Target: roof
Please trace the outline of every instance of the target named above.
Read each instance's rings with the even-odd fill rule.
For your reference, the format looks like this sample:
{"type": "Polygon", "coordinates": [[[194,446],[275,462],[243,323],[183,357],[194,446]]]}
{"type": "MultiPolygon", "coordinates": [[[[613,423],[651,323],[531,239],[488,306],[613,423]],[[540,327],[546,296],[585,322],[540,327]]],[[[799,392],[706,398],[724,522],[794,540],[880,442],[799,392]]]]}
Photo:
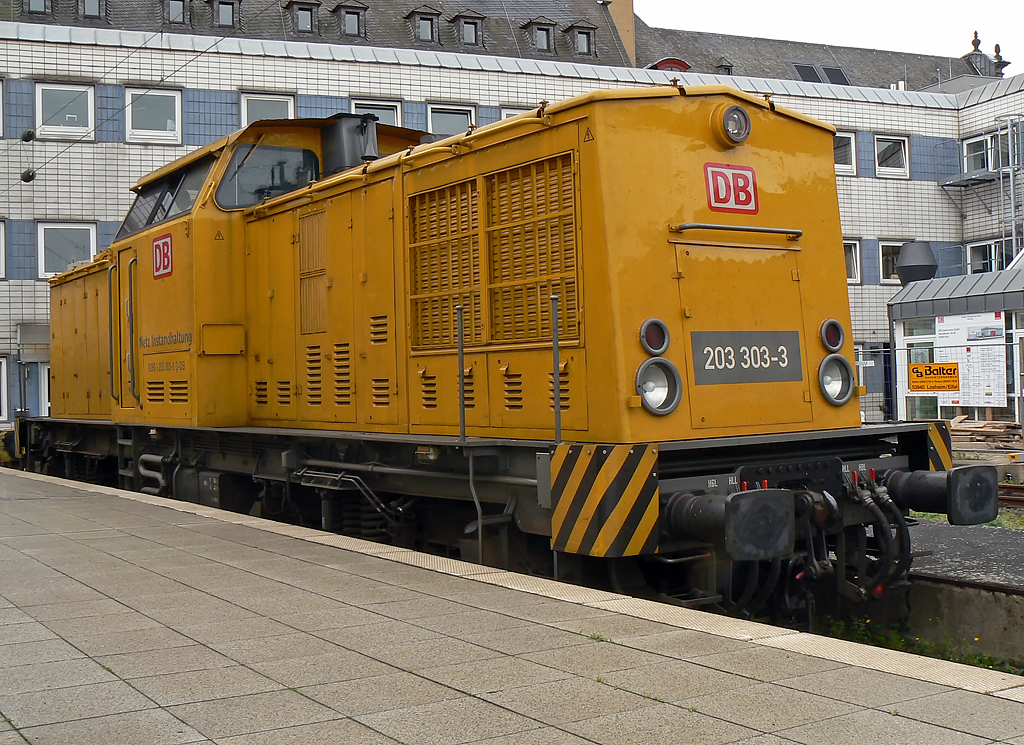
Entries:
{"type": "Polygon", "coordinates": [[[978,73],[962,58],[927,55],[792,41],[735,36],[724,34],[648,27],[638,16],[636,22],[636,65],[645,67],[667,58],[677,58],[690,65],[690,72],[715,73],[723,58],[733,66],[733,74],[769,78],[803,80],[795,65],[813,66],[823,82],[829,79],[824,68],[840,69],[852,85],[887,89],[902,80],[908,90],[919,90],[937,82],[937,69],[942,79],[978,73]]]}
{"type": "Polygon", "coordinates": [[[187,24],[166,22],[165,0],[104,0],[105,19],[82,18],[79,11],[80,0],[48,0],[53,13],[37,15],[18,11],[22,4],[27,12],[27,0],[0,0],[0,10],[5,20],[48,26],[57,25],[110,31],[115,30],[229,37],[240,39],[341,43],[349,45],[445,52],[479,53],[498,56],[568,61],[588,61],[611,66],[628,66],[630,62],[607,8],[593,0],[562,0],[556,4],[546,0],[472,0],[470,13],[479,14],[482,27],[479,45],[463,44],[456,18],[469,17],[467,0],[373,0],[358,2],[325,2],[318,9],[314,33],[296,31],[292,12],[282,10],[282,0],[240,0],[237,7],[241,28],[225,28],[215,24],[214,3],[197,0],[186,1],[187,24]],[[531,30],[520,26],[542,14],[563,32],[555,34],[553,51],[538,51],[531,30]],[[439,14],[434,41],[421,41],[413,25],[417,14],[439,14]],[[345,36],[343,14],[334,12],[340,7],[364,13],[363,36],[345,36]],[[595,28],[594,54],[580,55],[570,31],[574,28],[595,28]]]}
{"type": "Polygon", "coordinates": [[[912,282],[901,289],[889,302],[894,320],[983,312],[1024,310],[1024,262],[1018,266],[1000,271],[963,275],[912,282]]]}

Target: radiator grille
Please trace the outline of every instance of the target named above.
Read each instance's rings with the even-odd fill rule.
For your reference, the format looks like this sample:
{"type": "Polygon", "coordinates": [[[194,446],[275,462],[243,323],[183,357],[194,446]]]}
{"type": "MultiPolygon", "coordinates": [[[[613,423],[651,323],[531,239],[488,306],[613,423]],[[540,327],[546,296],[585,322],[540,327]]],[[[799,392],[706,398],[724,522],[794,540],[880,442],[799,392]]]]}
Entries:
{"type": "Polygon", "coordinates": [[[349,343],[338,343],[333,346],[333,367],[334,401],[335,405],[344,406],[350,405],[352,401],[352,395],[351,356],[349,343]]]}
{"type": "Polygon", "coordinates": [[[267,405],[269,402],[268,385],[268,381],[256,381],[254,391],[255,403],[258,405],[267,405]]]}
{"type": "Polygon", "coordinates": [[[322,404],[323,371],[321,345],[306,346],[306,401],[308,405],[317,406],[322,404]]]}
{"type": "Polygon", "coordinates": [[[153,404],[163,404],[166,400],[165,381],[146,381],[146,402],[153,404]]]}
{"type": "Polygon", "coordinates": [[[371,401],[374,406],[386,406],[390,405],[390,378],[373,378],[371,381],[371,401]]]}
{"type": "Polygon", "coordinates": [[[326,330],[326,298],[327,294],[326,273],[326,214],[322,211],[299,217],[299,276],[300,332],[304,334],[322,332],[326,330]]]}
{"type": "Polygon", "coordinates": [[[421,385],[421,401],[423,408],[432,409],[437,408],[437,376],[427,374],[426,370],[420,371],[421,385]]]}
{"type": "Polygon", "coordinates": [[[189,399],[189,384],[187,380],[173,380],[169,382],[169,402],[173,404],[187,404],[189,399]]]}
{"type": "Polygon", "coordinates": [[[291,381],[283,381],[279,380],[276,385],[277,405],[280,406],[289,406],[292,402],[292,392],[291,381]]]}

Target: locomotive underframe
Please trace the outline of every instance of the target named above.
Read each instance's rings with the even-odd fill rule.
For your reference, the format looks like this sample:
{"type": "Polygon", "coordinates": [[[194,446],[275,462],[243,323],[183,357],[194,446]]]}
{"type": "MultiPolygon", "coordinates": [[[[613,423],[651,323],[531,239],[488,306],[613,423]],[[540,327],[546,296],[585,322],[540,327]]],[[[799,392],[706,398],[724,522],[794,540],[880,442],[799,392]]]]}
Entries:
{"type": "Polygon", "coordinates": [[[842,496],[849,483],[849,472],[928,469],[928,424],[903,424],[823,432],[659,443],[656,473],[662,506],[670,494],[700,495],[735,492],[752,480],[762,489],[787,489],[812,496],[797,517],[792,555],[761,561],[735,561],[724,548],[722,536],[680,539],[661,525],[657,554],[603,559],[552,551],[551,442],[504,441],[265,428],[206,429],[120,425],[109,422],[41,418],[22,420],[18,432],[26,469],[245,512],[480,562],[650,596],[689,606],[712,606],[736,614],[750,614],[767,606],[793,618],[810,611],[812,592],[830,578],[829,591],[853,600],[865,600],[871,592],[862,579],[883,560],[880,530],[868,508],[842,496]],[[834,494],[837,511],[830,524],[815,525],[810,512],[826,503],[822,495],[834,494]]]}

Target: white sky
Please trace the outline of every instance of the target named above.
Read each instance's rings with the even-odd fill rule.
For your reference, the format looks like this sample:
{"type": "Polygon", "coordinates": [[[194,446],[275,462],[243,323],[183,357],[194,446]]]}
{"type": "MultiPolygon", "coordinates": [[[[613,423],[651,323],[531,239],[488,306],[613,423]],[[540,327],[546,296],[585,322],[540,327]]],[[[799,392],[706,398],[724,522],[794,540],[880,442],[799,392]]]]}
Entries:
{"type": "Polygon", "coordinates": [[[970,52],[974,31],[978,32],[983,52],[993,56],[995,43],[1000,45],[1002,57],[1014,64],[1005,69],[1005,76],[1024,73],[1024,2],[1017,0],[993,4],[944,0],[921,2],[866,0],[850,5],[794,0],[782,3],[763,0],[727,0],[715,2],[692,3],[681,0],[634,0],[634,10],[649,26],[889,50],[958,57],[970,52]]]}

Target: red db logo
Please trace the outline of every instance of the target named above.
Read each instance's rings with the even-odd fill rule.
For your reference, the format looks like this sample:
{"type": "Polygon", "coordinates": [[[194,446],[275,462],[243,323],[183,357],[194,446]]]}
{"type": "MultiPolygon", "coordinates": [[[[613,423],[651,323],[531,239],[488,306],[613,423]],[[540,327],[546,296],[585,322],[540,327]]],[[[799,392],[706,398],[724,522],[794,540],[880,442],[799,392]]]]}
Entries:
{"type": "Polygon", "coordinates": [[[172,238],[170,233],[162,236],[155,238],[153,242],[153,275],[154,279],[170,276],[173,270],[172,255],[172,238]]]}
{"type": "Polygon", "coordinates": [[[708,204],[710,210],[722,212],[756,214],[759,208],[758,203],[756,177],[754,170],[748,167],[714,163],[705,163],[705,176],[708,204]]]}

